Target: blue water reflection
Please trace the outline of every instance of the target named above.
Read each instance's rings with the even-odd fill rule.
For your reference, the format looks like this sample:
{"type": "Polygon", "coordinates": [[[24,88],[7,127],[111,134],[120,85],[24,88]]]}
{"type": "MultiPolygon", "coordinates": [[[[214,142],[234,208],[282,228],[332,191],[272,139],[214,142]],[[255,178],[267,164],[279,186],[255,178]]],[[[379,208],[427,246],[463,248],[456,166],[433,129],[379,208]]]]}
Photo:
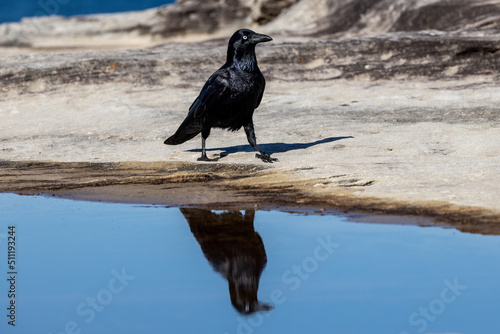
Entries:
{"type": "Polygon", "coordinates": [[[0,194],[0,272],[4,278],[0,283],[0,333],[322,333],[497,333],[500,328],[497,306],[500,295],[500,237],[467,234],[451,229],[357,223],[349,222],[338,216],[305,216],[279,212],[247,211],[227,212],[74,201],[54,198],[0,194]],[[16,225],[16,327],[8,325],[7,237],[9,225],[16,225]]]}
{"type": "Polygon", "coordinates": [[[257,296],[259,283],[261,274],[267,262],[267,257],[262,239],[254,228],[255,210],[247,210],[243,213],[239,211],[231,211],[215,212],[210,210],[193,208],[181,208],[180,210],[189,224],[191,231],[198,242],[206,258],[214,270],[222,275],[228,282],[229,291],[231,302],[235,309],[242,314],[249,315],[259,311],[267,311],[272,309],[272,305],[259,302],[257,296]]]}

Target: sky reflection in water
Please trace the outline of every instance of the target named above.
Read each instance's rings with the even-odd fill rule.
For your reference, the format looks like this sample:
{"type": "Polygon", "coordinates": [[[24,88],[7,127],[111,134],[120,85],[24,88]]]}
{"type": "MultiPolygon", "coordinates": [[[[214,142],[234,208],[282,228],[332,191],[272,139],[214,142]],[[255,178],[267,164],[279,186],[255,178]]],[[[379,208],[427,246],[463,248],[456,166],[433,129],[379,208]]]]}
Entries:
{"type": "Polygon", "coordinates": [[[275,212],[252,211],[230,212],[86,202],[41,197],[0,194],[0,271],[5,278],[0,283],[0,333],[307,333],[498,333],[500,322],[497,312],[500,293],[500,237],[465,234],[452,229],[354,223],[337,216],[306,216],[275,212]],[[7,226],[16,225],[16,327],[8,326],[7,226]]]}

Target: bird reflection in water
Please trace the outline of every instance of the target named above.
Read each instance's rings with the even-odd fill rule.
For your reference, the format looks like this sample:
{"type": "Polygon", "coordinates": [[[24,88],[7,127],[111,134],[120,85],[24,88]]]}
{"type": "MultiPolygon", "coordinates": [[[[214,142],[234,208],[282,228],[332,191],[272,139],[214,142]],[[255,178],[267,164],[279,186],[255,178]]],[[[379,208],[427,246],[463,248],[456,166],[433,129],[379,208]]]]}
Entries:
{"type": "Polygon", "coordinates": [[[194,236],[200,245],[205,256],[215,271],[221,274],[228,281],[231,303],[238,312],[247,315],[260,311],[266,311],[272,309],[272,305],[260,303],[257,297],[258,288],[261,274],[267,262],[267,258],[263,242],[260,236],[254,229],[254,210],[248,210],[244,213],[237,211],[214,212],[206,209],[182,208],[181,211],[187,221],[194,236]]]}

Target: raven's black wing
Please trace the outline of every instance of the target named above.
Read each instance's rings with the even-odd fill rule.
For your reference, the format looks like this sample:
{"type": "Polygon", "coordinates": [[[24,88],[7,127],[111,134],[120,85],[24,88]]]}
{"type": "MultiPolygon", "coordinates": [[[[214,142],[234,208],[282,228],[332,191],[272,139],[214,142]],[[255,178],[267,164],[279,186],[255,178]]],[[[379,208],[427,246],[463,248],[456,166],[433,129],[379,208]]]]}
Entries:
{"type": "Polygon", "coordinates": [[[226,68],[223,67],[214,73],[206,82],[199,95],[189,108],[188,114],[174,135],[165,140],[164,144],[175,145],[180,144],[193,138],[201,132],[203,115],[213,106],[216,101],[224,100],[224,96],[227,95],[227,92],[230,85],[229,80],[229,73],[226,68]]]}
{"type": "Polygon", "coordinates": [[[265,88],[265,80],[263,76],[262,77],[262,83],[260,88],[260,92],[257,98],[255,108],[256,110],[260,104],[263,97],[263,95],[265,88]]]}

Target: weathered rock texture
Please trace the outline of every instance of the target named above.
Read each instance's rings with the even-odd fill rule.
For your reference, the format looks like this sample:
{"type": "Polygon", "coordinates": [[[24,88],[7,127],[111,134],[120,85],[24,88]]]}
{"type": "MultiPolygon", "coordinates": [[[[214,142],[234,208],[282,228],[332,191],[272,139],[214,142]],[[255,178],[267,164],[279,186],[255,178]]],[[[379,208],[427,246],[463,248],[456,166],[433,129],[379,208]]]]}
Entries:
{"type": "MultiPolygon", "coordinates": [[[[0,56],[0,169],[3,191],[56,191],[106,187],[113,185],[127,186],[127,192],[151,184],[161,185],[175,180],[187,162],[194,162],[199,154],[199,139],[174,147],[163,146],[163,140],[176,129],[208,76],[224,63],[227,38],[241,24],[272,35],[275,41],[257,47],[258,61],[268,83],[264,98],[254,117],[260,147],[277,157],[281,162],[253,169],[259,163],[243,134],[214,130],[207,143],[210,154],[228,153],[217,165],[191,164],[183,186],[201,190],[189,203],[218,204],[231,198],[240,204],[258,197],[269,203],[266,190],[276,203],[399,213],[426,214],[457,223],[488,223],[489,228],[500,221],[500,137],[499,38],[497,26],[500,4],[492,1],[359,1],[242,1],[188,1],[143,12],[73,18],[46,17],[0,26],[4,56],[0,56]],[[204,180],[219,188],[234,191],[221,197],[201,185],[204,180]],[[52,161],[41,168],[36,164],[9,161],[52,161]],[[28,32],[29,22],[37,22],[38,29],[28,32]],[[39,172],[48,177],[48,183],[39,177],[39,172]],[[82,171],[73,180],[73,170],[82,171]],[[134,169],[121,168],[133,163],[134,169]]],[[[178,187],[150,190],[157,196],[167,190],[164,202],[181,200],[178,187]]]]}
{"type": "MultiPolygon", "coordinates": [[[[233,0],[229,1],[215,0],[183,0],[174,5],[169,5],[140,12],[78,16],[69,18],[56,16],[26,18],[20,23],[11,23],[0,25],[0,47],[31,47],[41,49],[77,47],[99,47],[103,48],[124,45],[147,45],[164,38],[179,36],[184,39],[188,35],[193,35],[195,39],[206,38],[213,38],[214,34],[223,36],[242,26],[253,26],[269,22],[275,18],[285,9],[297,2],[297,0],[233,0]]],[[[57,14],[57,10],[53,11],[46,14],[57,14]]]]}
{"type": "MultiPolygon", "coordinates": [[[[244,26],[258,28],[267,32],[282,33],[289,36],[334,37],[364,36],[398,32],[410,32],[434,30],[456,34],[462,33],[491,36],[498,34],[500,18],[500,2],[490,0],[479,1],[461,0],[337,0],[233,0],[229,1],[215,0],[182,0],[175,4],[139,12],[82,16],[68,18],[55,16],[27,18],[20,23],[12,23],[0,25],[0,46],[9,47],[13,46],[38,48],[97,47],[106,48],[124,45],[148,45],[165,38],[180,38],[209,39],[215,36],[227,36],[238,27],[244,26]]],[[[57,14],[57,10],[50,11],[46,14],[57,14]]]]}
{"type": "MultiPolygon", "coordinates": [[[[359,77],[375,80],[403,80],[416,78],[427,80],[455,80],[472,76],[480,76],[497,80],[500,75],[500,40],[493,37],[471,37],[449,36],[442,33],[400,34],[369,38],[329,39],[314,39],[276,42],[258,50],[261,66],[270,80],[291,81],[318,81],[338,79],[353,79],[359,77]]],[[[0,70],[0,78],[4,92],[11,89],[19,92],[42,91],[59,88],[63,85],[72,83],[91,84],[125,81],[138,84],[160,85],[171,82],[172,76],[186,85],[202,81],[224,62],[227,41],[220,39],[201,43],[169,43],[146,49],[135,49],[115,51],[90,51],[71,54],[20,55],[4,58],[0,70]]]]}
{"type": "Polygon", "coordinates": [[[479,31],[498,33],[500,18],[500,3],[496,1],[442,0],[353,0],[347,1],[331,0],[307,1],[303,0],[279,18],[273,23],[274,27],[289,29],[295,33],[318,36],[333,35],[339,36],[354,35],[370,35],[393,32],[404,32],[430,30],[436,30],[448,32],[479,31]]]}

